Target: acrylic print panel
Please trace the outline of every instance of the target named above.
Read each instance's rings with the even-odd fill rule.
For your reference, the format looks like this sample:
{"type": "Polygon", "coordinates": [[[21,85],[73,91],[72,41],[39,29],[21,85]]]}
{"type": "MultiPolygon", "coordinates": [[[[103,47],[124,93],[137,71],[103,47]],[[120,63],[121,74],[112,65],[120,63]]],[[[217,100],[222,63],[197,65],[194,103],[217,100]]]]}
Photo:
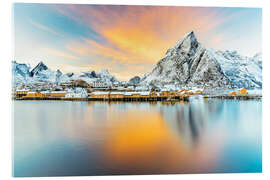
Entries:
{"type": "Polygon", "coordinates": [[[261,9],[255,8],[151,6],[53,4],[37,4],[17,3],[13,5],[14,21],[14,58],[12,62],[13,128],[13,177],[116,175],[120,174],[221,173],[246,173],[262,171],[261,133],[262,99],[261,20],[261,9]]]}

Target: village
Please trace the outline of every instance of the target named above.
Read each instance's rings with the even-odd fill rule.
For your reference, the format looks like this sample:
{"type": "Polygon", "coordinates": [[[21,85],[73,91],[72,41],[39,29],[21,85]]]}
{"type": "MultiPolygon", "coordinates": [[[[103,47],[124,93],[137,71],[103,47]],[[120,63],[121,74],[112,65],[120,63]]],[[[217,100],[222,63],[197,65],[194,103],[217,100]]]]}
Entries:
{"type": "Polygon", "coordinates": [[[36,84],[33,86],[25,86],[17,88],[13,88],[12,95],[13,99],[18,100],[64,100],[93,101],[179,101],[177,100],[185,101],[189,101],[189,97],[197,97],[199,96],[205,98],[240,99],[248,99],[261,98],[258,96],[253,96],[249,95],[246,89],[240,89],[236,91],[231,91],[225,94],[214,95],[205,90],[197,88],[181,88],[177,86],[171,85],[165,85],[161,88],[154,87],[148,86],[137,86],[125,84],[116,84],[108,86],[107,84],[100,82],[95,82],[90,85],[84,82],[77,81],[69,84],[59,84],[55,86],[48,84],[36,84]],[[49,88],[43,88],[45,87],[51,87],[49,88]]]}
{"type": "Polygon", "coordinates": [[[113,91],[109,90],[105,91],[96,91],[88,92],[85,88],[77,87],[76,88],[72,88],[61,91],[32,91],[28,89],[19,89],[15,91],[14,95],[14,99],[19,100],[87,100],[85,101],[92,100],[96,100],[127,101],[151,101],[174,100],[178,100],[176,99],[187,101],[189,95],[198,95],[202,93],[201,89],[196,91],[189,89],[190,90],[174,91],[163,90],[159,92],[151,91],[113,91]]]}

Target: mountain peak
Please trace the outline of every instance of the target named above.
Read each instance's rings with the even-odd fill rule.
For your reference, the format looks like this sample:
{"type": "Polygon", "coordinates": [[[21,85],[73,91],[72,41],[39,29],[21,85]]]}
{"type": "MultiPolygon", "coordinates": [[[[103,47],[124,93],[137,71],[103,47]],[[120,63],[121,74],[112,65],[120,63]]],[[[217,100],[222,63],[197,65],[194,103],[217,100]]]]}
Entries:
{"type": "Polygon", "coordinates": [[[195,37],[194,31],[193,30],[189,32],[184,35],[184,37],[188,37],[193,36],[195,37]]]}
{"type": "Polygon", "coordinates": [[[47,68],[48,70],[48,67],[42,62],[44,61],[40,61],[36,67],[44,67],[46,69],[47,68]]]}
{"type": "Polygon", "coordinates": [[[178,49],[183,47],[184,48],[188,46],[188,47],[192,44],[198,44],[198,42],[196,37],[193,31],[191,31],[187,33],[182,37],[183,38],[179,40],[175,46],[175,48],[177,48],[178,49]]]}
{"type": "Polygon", "coordinates": [[[58,68],[56,72],[56,73],[60,75],[62,75],[62,73],[58,68]]]}
{"type": "Polygon", "coordinates": [[[100,73],[105,74],[109,74],[109,73],[108,69],[102,69],[100,72],[100,73]]]}
{"type": "Polygon", "coordinates": [[[257,53],[252,57],[255,58],[258,59],[256,58],[262,59],[262,54],[263,53],[259,52],[257,53]]]}
{"type": "Polygon", "coordinates": [[[177,55],[180,54],[184,55],[184,54],[189,56],[194,54],[197,50],[198,47],[200,47],[200,43],[198,42],[196,37],[194,33],[194,31],[191,31],[187,33],[176,43],[176,45],[167,50],[166,55],[167,56],[177,55]]]}
{"type": "Polygon", "coordinates": [[[38,72],[45,70],[49,69],[48,68],[41,60],[36,67],[32,69],[31,74],[32,76],[36,74],[38,74],[38,72]]]}

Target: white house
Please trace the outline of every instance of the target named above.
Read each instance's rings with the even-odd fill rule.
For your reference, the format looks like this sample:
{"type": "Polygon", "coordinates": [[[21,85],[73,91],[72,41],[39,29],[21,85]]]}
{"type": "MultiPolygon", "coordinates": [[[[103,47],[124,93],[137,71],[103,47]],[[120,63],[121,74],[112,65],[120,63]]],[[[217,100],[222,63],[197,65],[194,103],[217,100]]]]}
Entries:
{"type": "Polygon", "coordinates": [[[88,95],[87,91],[83,88],[77,87],[78,88],[74,88],[66,90],[66,96],[64,97],[75,97],[79,98],[88,97],[88,95]]]}

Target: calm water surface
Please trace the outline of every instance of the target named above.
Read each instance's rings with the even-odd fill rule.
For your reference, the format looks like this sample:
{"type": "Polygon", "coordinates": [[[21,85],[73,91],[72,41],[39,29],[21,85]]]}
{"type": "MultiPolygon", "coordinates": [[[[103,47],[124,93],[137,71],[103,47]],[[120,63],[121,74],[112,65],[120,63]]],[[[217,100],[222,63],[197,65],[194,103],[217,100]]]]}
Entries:
{"type": "Polygon", "coordinates": [[[14,101],[14,116],[13,175],[17,177],[26,176],[69,176],[92,175],[127,174],[193,173],[247,172],[262,172],[261,131],[262,105],[261,101],[207,100],[195,100],[189,103],[164,103],[160,102],[150,103],[69,102],[59,101],[14,101]]]}

